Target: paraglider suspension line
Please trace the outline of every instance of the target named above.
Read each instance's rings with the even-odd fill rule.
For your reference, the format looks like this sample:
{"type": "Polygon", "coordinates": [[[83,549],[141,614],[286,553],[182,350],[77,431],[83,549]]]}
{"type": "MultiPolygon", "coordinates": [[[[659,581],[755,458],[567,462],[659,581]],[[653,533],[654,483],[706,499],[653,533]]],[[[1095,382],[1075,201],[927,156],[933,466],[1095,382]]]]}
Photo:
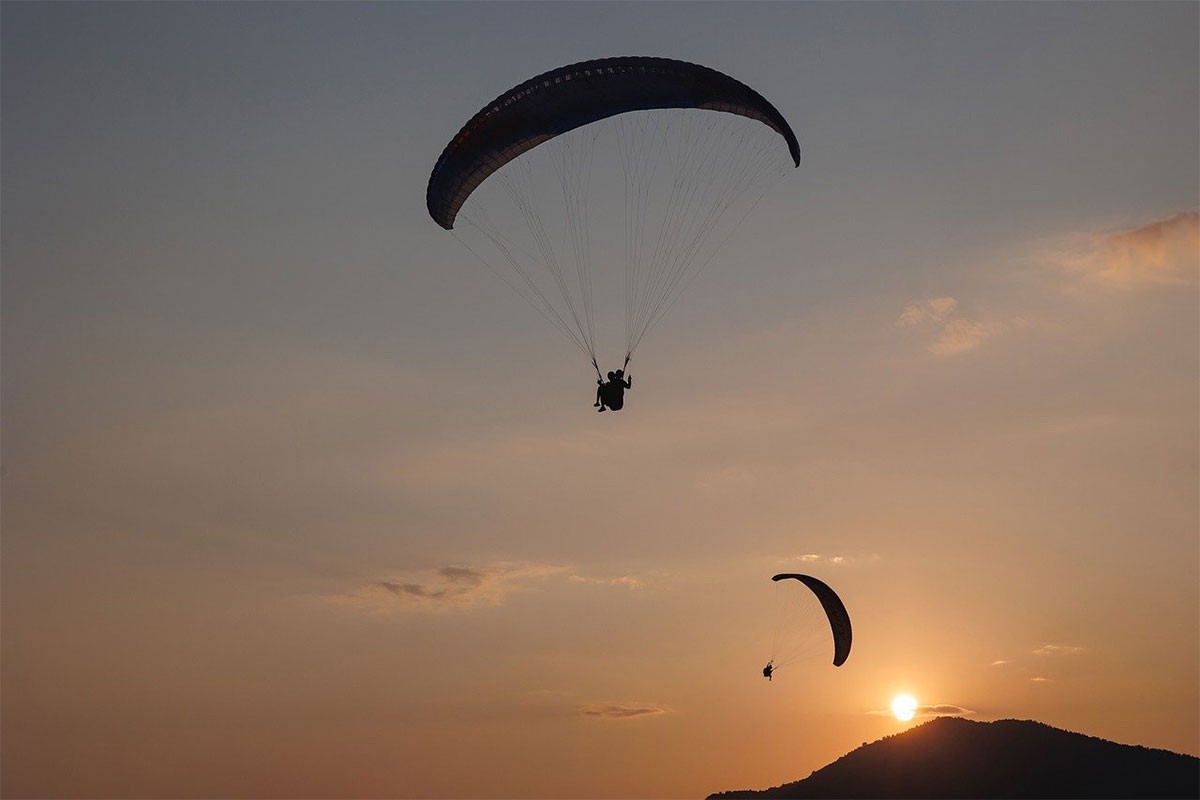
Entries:
{"type": "MultiPolygon", "coordinates": [[[[603,381],[604,377],[599,368],[596,358],[593,357],[590,362],[596,373],[599,380],[603,381]]],[[[632,354],[628,352],[624,359],[621,369],[624,371],[627,367],[631,359],[632,354]]]]}

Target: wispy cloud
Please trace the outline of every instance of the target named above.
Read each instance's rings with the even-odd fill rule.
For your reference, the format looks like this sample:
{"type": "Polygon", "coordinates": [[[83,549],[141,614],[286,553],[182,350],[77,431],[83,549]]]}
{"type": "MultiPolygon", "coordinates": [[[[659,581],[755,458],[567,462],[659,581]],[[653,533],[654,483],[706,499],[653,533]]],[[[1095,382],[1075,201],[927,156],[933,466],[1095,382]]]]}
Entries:
{"type": "Polygon", "coordinates": [[[904,326],[914,326],[926,322],[941,322],[956,309],[958,302],[954,297],[938,297],[922,302],[909,304],[904,309],[897,321],[897,325],[904,326]]]}
{"type": "MultiPolygon", "coordinates": [[[[967,716],[976,714],[976,711],[954,704],[919,705],[914,712],[914,716],[918,718],[925,717],[952,716],[967,716]]],[[[870,716],[895,716],[891,708],[886,709],[878,709],[867,712],[870,716]]]]}
{"type": "Polygon", "coordinates": [[[949,704],[931,705],[919,706],[916,710],[916,716],[966,716],[975,714],[975,711],[957,705],[949,704]]]}
{"type": "Polygon", "coordinates": [[[330,598],[335,603],[378,610],[468,608],[499,603],[512,591],[527,587],[532,583],[567,571],[565,567],[549,564],[501,562],[480,567],[453,565],[414,575],[377,580],[355,591],[330,598]]]}
{"type": "Polygon", "coordinates": [[[991,662],[990,666],[996,667],[1005,666],[1012,663],[1010,660],[1002,659],[991,662]]]}
{"type": "Polygon", "coordinates": [[[843,565],[865,562],[877,562],[882,558],[877,554],[859,555],[805,553],[799,555],[776,559],[776,564],[792,564],[796,563],[805,564],[820,564],[843,565]]]}
{"type": "MultiPolygon", "coordinates": [[[[1153,285],[1194,285],[1200,277],[1200,212],[1190,210],[1142,225],[1114,231],[1095,231],[1061,237],[1040,247],[1031,248],[1021,257],[1048,266],[1059,282],[1074,293],[1083,287],[1099,287],[1114,291],[1125,291],[1153,285]]],[[[938,358],[959,357],[978,350],[990,341],[1030,325],[1030,317],[1019,314],[997,314],[964,309],[959,297],[941,296],[906,304],[895,321],[895,325],[929,337],[925,349],[938,358]]]]}
{"type": "Polygon", "coordinates": [[[1070,273],[1111,288],[1130,289],[1145,285],[1194,283],[1200,273],[1200,211],[1186,211],[1167,218],[1129,229],[1079,236],[1051,254],[1051,261],[1070,273]]]}
{"type": "Polygon", "coordinates": [[[954,297],[939,297],[907,305],[896,321],[897,326],[915,328],[927,328],[934,331],[934,340],[926,347],[930,352],[939,357],[959,355],[977,349],[986,340],[1004,333],[1016,325],[1025,324],[1019,318],[1011,321],[987,318],[971,319],[956,313],[959,303],[954,297]]]}
{"type": "Polygon", "coordinates": [[[1085,652],[1085,648],[1080,646],[1057,644],[1047,644],[1032,650],[1034,654],[1040,656],[1058,656],[1077,655],[1085,652]]]}
{"type": "Polygon", "coordinates": [[[568,580],[575,583],[600,586],[623,586],[631,589],[643,587],[644,583],[643,580],[636,577],[627,575],[604,578],[592,577],[574,574],[568,575],[568,580]]]}
{"type": "Polygon", "coordinates": [[[1045,677],[1039,676],[1029,678],[1031,682],[1039,683],[1043,683],[1050,682],[1051,679],[1045,677]]]}
{"type": "Polygon", "coordinates": [[[942,328],[936,339],[928,348],[931,353],[940,356],[950,356],[969,352],[978,348],[985,340],[999,335],[1009,330],[1010,324],[995,320],[970,320],[963,318],[957,318],[947,322],[942,328]]]}
{"type": "Polygon", "coordinates": [[[512,592],[531,589],[541,582],[556,579],[579,585],[641,589],[647,586],[646,579],[631,575],[599,576],[582,575],[565,565],[522,562],[496,562],[480,566],[452,565],[416,573],[409,573],[373,581],[353,591],[327,598],[331,603],[377,611],[460,609],[499,604],[512,592]]]}
{"type": "Polygon", "coordinates": [[[602,703],[591,703],[583,705],[578,708],[578,713],[584,717],[614,720],[626,720],[673,713],[673,709],[665,705],[654,703],[620,703],[604,702],[602,703]]]}

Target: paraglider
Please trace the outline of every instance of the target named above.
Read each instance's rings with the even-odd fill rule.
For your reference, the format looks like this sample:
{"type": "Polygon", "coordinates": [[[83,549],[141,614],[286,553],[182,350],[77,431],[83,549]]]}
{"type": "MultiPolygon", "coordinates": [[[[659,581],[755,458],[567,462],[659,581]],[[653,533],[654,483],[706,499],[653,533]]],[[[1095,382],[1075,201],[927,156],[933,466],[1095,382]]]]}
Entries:
{"type": "MultiPolygon", "coordinates": [[[[477,112],[445,147],[432,170],[426,192],[427,210],[435,223],[450,232],[588,357],[603,387],[604,381],[597,364],[598,333],[603,333],[620,294],[624,294],[624,370],[643,339],[717,253],[724,242],[777,178],[800,162],[799,144],[786,119],[762,95],[740,81],[704,66],[665,58],[628,56],[581,62],[542,73],[504,92],[477,112]],[[623,292],[596,281],[624,262],[623,292]]],[[[628,381],[613,386],[611,398],[597,397],[599,410],[619,410],[628,381]]]]}
{"type": "Polygon", "coordinates": [[[843,666],[849,655],[852,642],[852,629],[849,615],[843,602],[830,586],[817,578],[803,574],[783,573],[773,576],[771,580],[779,584],[781,613],[777,626],[771,657],[763,671],[763,676],[770,680],[779,667],[816,654],[823,650],[828,653],[829,637],[832,633],[833,657],[832,662],[835,667],[843,666]]]}
{"type": "Polygon", "coordinates": [[[623,369],[607,372],[608,382],[597,380],[597,392],[595,405],[600,413],[607,408],[617,412],[623,408],[625,390],[632,388],[632,377],[625,378],[623,369]]]}

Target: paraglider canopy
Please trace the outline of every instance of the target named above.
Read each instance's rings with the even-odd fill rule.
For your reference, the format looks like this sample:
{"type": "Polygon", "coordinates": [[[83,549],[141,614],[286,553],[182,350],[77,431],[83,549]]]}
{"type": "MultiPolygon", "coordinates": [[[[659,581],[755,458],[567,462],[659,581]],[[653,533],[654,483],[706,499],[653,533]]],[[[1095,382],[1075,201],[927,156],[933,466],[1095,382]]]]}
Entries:
{"type": "Polygon", "coordinates": [[[835,592],[823,581],[808,575],[784,573],[773,576],[771,581],[795,580],[807,586],[818,599],[828,619],[833,637],[834,647],[833,666],[841,666],[847,659],[851,648],[852,634],[850,618],[844,604],[835,592]]]}
{"type": "Polygon", "coordinates": [[[693,108],[724,112],[759,120],[783,135],[796,167],[800,160],[799,145],[790,126],[780,113],[756,91],[723,73],[692,63],[657,57],[626,56],[586,61],[542,73],[506,91],[474,115],[444,149],[432,172],[427,189],[427,207],[433,220],[447,230],[452,229],[459,210],[471,193],[490,175],[521,154],[554,137],[598,120],[632,111],[671,108],[693,108]]]}
{"type": "Polygon", "coordinates": [[[718,253],[775,180],[799,165],[800,151],[795,134],[781,113],[756,90],[727,75],[701,65],[658,57],[624,56],[580,62],[544,72],[508,89],[473,115],[443,149],[429,176],[425,199],[430,218],[454,237],[586,355],[600,378],[597,337],[616,336],[615,317],[623,295],[624,339],[622,368],[627,366],[644,337],[718,253]]]}

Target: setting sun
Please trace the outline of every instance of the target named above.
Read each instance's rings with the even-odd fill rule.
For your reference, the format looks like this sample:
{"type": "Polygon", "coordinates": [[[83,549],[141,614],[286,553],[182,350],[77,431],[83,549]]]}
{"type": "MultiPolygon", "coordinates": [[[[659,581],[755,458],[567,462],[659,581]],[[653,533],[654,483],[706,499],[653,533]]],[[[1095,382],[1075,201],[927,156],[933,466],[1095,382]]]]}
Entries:
{"type": "Polygon", "coordinates": [[[914,717],[918,704],[916,699],[912,695],[906,694],[902,694],[895,697],[892,702],[891,707],[893,713],[896,718],[901,721],[909,721],[914,717]]]}

